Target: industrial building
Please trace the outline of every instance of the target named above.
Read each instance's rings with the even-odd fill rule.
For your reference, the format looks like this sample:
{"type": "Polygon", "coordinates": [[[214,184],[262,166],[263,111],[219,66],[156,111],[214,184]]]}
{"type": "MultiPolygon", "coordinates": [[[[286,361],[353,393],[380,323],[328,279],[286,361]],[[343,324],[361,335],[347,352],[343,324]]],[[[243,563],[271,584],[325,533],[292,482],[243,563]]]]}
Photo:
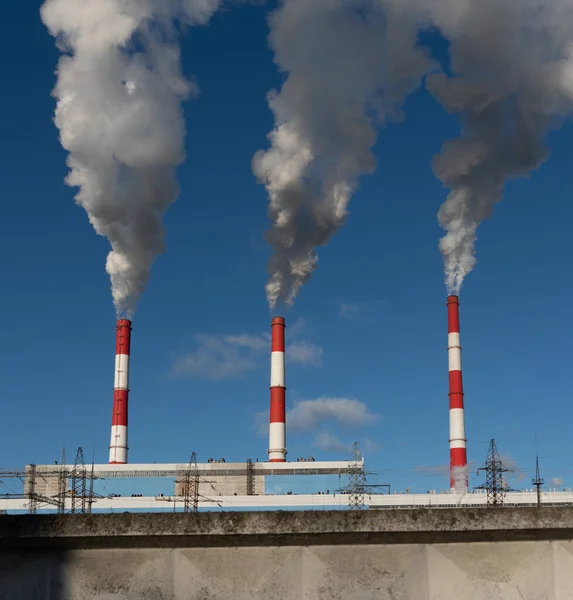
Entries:
{"type": "MultiPolygon", "coordinates": [[[[287,462],[285,350],[285,318],[273,317],[271,324],[270,393],[268,462],[227,462],[223,459],[210,459],[205,463],[197,463],[195,452],[188,464],[129,464],[128,459],[128,412],[130,355],[132,322],[124,318],[117,321],[113,404],[109,459],[109,464],[85,465],[81,448],[73,465],[27,465],[23,471],[0,471],[0,481],[7,478],[23,480],[23,492],[0,495],[0,511],[26,511],[33,513],[40,511],[79,512],[108,510],[168,510],[208,508],[236,509],[247,508],[344,508],[354,503],[372,509],[395,508],[442,508],[487,506],[489,494],[469,491],[465,427],[460,336],[459,297],[450,295],[447,299],[450,438],[450,485],[448,489],[424,494],[392,493],[374,494],[364,487],[365,477],[364,458],[359,454],[346,461],[318,461],[300,458],[295,462],[287,462]],[[312,494],[269,494],[266,485],[267,478],[278,475],[304,476],[311,475],[336,475],[340,481],[336,491],[312,494]],[[94,492],[94,482],[143,478],[168,478],[174,482],[170,492],[153,495],[133,494],[129,497],[113,493],[101,494],[94,492]],[[349,478],[354,480],[354,488],[344,485],[349,478]],[[360,501],[355,500],[361,484],[360,501]]],[[[533,506],[537,504],[566,505],[573,503],[573,492],[565,491],[540,492],[542,480],[537,475],[537,491],[503,492],[503,503],[509,506],[533,506]]]]}

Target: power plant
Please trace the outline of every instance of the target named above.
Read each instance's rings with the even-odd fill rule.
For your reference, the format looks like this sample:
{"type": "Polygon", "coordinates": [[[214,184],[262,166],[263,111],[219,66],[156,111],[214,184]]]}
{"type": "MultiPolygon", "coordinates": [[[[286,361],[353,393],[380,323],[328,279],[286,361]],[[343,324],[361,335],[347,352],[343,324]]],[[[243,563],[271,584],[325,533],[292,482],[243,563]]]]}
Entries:
{"type": "MultiPolygon", "coordinates": [[[[18,478],[24,481],[24,494],[5,494],[0,497],[0,510],[7,512],[48,510],[63,513],[72,507],[77,495],[73,490],[82,488],[85,496],[89,496],[89,509],[102,511],[118,509],[163,510],[168,506],[175,510],[188,508],[192,496],[195,508],[226,508],[230,509],[287,507],[342,508],[361,498],[356,504],[371,508],[458,507],[479,507],[488,505],[488,489],[469,490],[460,335],[459,297],[451,294],[447,299],[449,394],[449,445],[450,451],[449,488],[420,494],[387,489],[387,493],[373,493],[365,483],[365,465],[363,457],[357,448],[353,457],[342,461],[323,461],[312,458],[287,462],[286,381],[285,317],[276,316],[271,319],[270,353],[270,378],[268,462],[260,462],[249,459],[243,462],[228,462],[224,459],[212,459],[198,464],[195,453],[189,463],[153,464],[130,464],[128,460],[128,421],[132,322],[127,319],[119,319],[116,324],[113,404],[108,464],[85,465],[77,456],[73,465],[65,465],[65,459],[54,465],[29,465],[22,471],[0,471],[0,479],[18,478]],[[311,494],[280,494],[267,492],[267,480],[270,476],[333,476],[347,477],[354,482],[353,487],[340,484],[339,489],[311,494]],[[141,478],[170,479],[175,483],[171,492],[151,495],[133,494],[129,497],[116,494],[99,494],[93,491],[94,482],[141,478]]],[[[538,485],[538,494],[533,489],[520,492],[498,489],[507,505],[534,505],[541,502],[538,485]]],[[[553,490],[543,493],[543,503],[553,505],[573,505],[573,492],[553,490]]]]}
{"type": "Polygon", "coordinates": [[[458,295],[447,297],[449,394],[449,487],[417,494],[366,483],[365,461],[356,443],[349,460],[323,461],[310,458],[287,461],[285,317],[272,317],[270,343],[270,386],[267,461],[227,462],[223,457],[199,463],[194,451],[188,463],[134,464],[128,462],[128,407],[132,323],[126,319],[116,321],[114,389],[108,464],[86,464],[81,447],[70,465],[63,455],[59,464],[26,466],[23,471],[0,471],[0,482],[11,491],[14,483],[23,482],[23,493],[0,494],[0,596],[9,600],[127,598],[184,600],[190,598],[269,600],[302,599],[317,600],[378,598],[467,600],[529,598],[570,599],[573,546],[573,490],[543,489],[537,461],[531,489],[512,491],[503,477],[506,471],[493,439],[484,467],[486,483],[470,490],[465,427],[458,295]],[[338,478],[334,488],[312,493],[278,492],[267,480],[285,476],[302,478],[338,478]],[[113,482],[134,484],[139,479],[171,484],[170,492],[119,494],[111,491],[113,482]]]}
{"type": "Polygon", "coordinates": [[[448,0],[45,0],[8,3],[4,103],[4,260],[2,390],[5,460],[21,459],[22,468],[0,469],[0,600],[573,600],[573,489],[562,486],[571,469],[564,424],[570,380],[562,336],[546,319],[548,295],[561,306],[554,321],[567,322],[569,208],[562,164],[547,165],[550,154],[568,158],[565,126],[573,112],[573,27],[573,0],[452,1],[448,0]],[[481,227],[505,197],[502,219],[484,237],[491,245],[476,290],[485,299],[476,334],[465,328],[459,294],[477,263],[481,227]],[[104,242],[114,317],[109,316],[109,354],[82,333],[104,312],[94,260],[103,246],[81,240],[87,223],[104,242]],[[323,347],[297,334],[307,326],[286,319],[281,307],[292,307],[310,283],[309,329],[321,326],[328,355],[323,375],[297,376],[298,368],[320,366],[323,347]],[[540,427],[551,463],[536,455],[514,461],[498,450],[494,431],[523,450],[525,428],[540,427]],[[269,308],[270,331],[228,331],[226,323],[256,319],[258,284],[269,308]],[[432,273],[439,253],[444,274],[436,334],[432,273]],[[70,197],[88,220],[84,225],[60,204],[70,197]],[[380,473],[371,472],[362,450],[378,454],[380,473]],[[115,350],[111,420],[111,334],[115,320],[115,350]],[[427,224],[428,206],[442,231],[439,241],[427,224]],[[65,189],[53,183],[65,155],[65,189]],[[46,136],[50,126],[58,130],[58,151],[46,136]],[[195,345],[185,356],[180,350],[190,333],[195,345]],[[151,320],[132,320],[142,306],[151,320]],[[213,331],[194,329],[211,320],[213,331]],[[342,233],[351,220],[359,229],[342,233]]]}

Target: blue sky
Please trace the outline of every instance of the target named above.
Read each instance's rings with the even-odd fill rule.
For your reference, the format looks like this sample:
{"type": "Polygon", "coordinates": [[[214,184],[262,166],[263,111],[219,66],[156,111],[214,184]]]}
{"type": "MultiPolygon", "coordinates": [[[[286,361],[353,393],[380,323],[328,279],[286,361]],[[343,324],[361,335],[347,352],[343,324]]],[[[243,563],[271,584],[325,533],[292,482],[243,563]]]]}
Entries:
{"type": "MultiPolygon", "coordinates": [[[[166,217],[168,252],[158,259],[134,320],[130,407],[130,462],[185,462],[194,450],[202,461],[212,456],[239,461],[266,456],[267,440],[257,430],[268,403],[268,358],[266,344],[270,321],[265,295],[267,247],[262,234],[267,226],[265,191],[250,172],[253,152],[264,147],[273,122],[266,103],[266,93],[281,82],[267,45],[266,7],[248,7],[217,14],[207,28],[191,30],[183,40],[184,70],[195,77],[202,93],[184,107],[188,130],[186,163],[178,170],[182,193],[166,217]]],[[[364,403],[353,422],[317,419],[312,428],[287,429],[289,458],[345,459],[343,447],[360,440],[374,482],[421,491],[447,486],[448,422],[445,288],[436,213],[446,194],[429,167],[443,141],[458,134],[458,123],[421,90],[406,101],[406,121],[383,129],[376,149],[379,165],[375,174],[364,179],[351,205],[349,222],[320,253],[320,265],[287,317],[287,340],[297,343],[287,372],[288,408],[306,416],[304,401],[330,397],[364,403]]],[[[11,3],[0,37],[4,87],[0,98],[3,219],[0,239],[4,287],[0,315],[0,394],[4,407],[0,423],[0,468],[54,461],[65,444],[70,454],[81,444],[101,462],[107,461],[112,401],[115,317],[105,265],[108,241],[96,235],[65,183],[65,157],[52,122],[54,102],[50,96],[59,52],[39,19],[38,3],[11,3]]],[[[468,277],[460,298],[469,459],[476,469],[484,461],[490,437],[522,473],[513,483],[527,487],[534,468],[536,431],[543,475],[573,486],[573,449],[569,433],[573,417],[570,340],[573,335],[570,222],[573,218],[569,174],[573,129],[568,124],[550,137],[551,159],[529,179],[510,183],[494,217],[479,228],[478,265],[468,277]]]]}

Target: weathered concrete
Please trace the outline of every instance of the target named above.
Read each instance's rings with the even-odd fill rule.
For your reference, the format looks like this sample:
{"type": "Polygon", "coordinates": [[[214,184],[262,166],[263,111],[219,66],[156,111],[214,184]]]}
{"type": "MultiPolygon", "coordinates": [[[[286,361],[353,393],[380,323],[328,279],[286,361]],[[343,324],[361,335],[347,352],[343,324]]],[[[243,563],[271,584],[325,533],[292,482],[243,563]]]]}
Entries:
{"type": "Polygon", "coordinates": [[[59,517],[0,517],[0,600],[293,600],[569,600],[573,600],[573,509],[544,508],[540,509],[506,509],[337,512],[212,513],[194,515],[140,514],[59,517]]]}
{"type": "Polygon", "coordinates": [[[148,547],[281,546],[289,545],[430,543],[535,540],[573,540],[573,508],[545,508],[459,509],[427,510],[341,511],[217,512],[184,515],[180,513],[69,515],[5,516],[0,519],[0,549],[55,549],[148,547]]]}

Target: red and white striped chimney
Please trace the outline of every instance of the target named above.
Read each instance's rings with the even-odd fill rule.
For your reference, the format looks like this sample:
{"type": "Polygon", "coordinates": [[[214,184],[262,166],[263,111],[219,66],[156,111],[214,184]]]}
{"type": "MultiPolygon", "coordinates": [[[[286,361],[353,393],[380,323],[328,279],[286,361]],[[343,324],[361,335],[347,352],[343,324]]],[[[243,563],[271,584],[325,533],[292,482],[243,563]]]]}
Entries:
{"type": "Polygon", "coordinates": [[[450,433],[450,488],[459,491],[466,491],[468,487],[468,480],[464,408],[464,397],[462,377],[459,317],[459,297],[455,295],[450,295],[447,300],[448,316],[448,344],[449,378],[450,433]]]}
{"type": "Polygon", "coordinates": [[[110,464],[126,464],[128,456],[128,405],[129,383],[129,370],[131,327],[131,321],[126,319],[119,319],[116,325],[116,344],[114,394],[109,461],[110,464]]]}
{"type": "Polygon", "coordinates": [[[272,338],[271,349],[271,370],[270,393],[270,410],[269,453],[269,462],[286,462],[286,435],[285,380],[285,319],[281,317],[273,317],[271,325],[272,338]]]}

